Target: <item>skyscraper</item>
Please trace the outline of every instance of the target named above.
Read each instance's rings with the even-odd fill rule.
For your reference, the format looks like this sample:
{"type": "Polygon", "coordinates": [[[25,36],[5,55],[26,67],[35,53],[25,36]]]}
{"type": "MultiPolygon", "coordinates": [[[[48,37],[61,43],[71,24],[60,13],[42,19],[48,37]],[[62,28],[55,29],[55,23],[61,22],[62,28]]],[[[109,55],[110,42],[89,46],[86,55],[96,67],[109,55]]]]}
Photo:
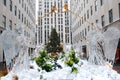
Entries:
{"type": "MultiPolygon", "coordinates": [[[[35,24],[33,24],[35,20],[35,7],[36,3],[35,0],[0,0],[0,38],[1,36],[1,35],[4,30],[8,30],[8,29],[16,33],[16,34],[20,34],[16,32],[20,30],[17,28],[21,27],[26,28],[24,27],[29,27],[28,31],[27,29],[23,31],[24,36],[27,37],[28,41],[30,41],[28,47],[29,45],[29,52],[31,52],[33,48],[35,48],[34,40],[31,39],[31,36],[35,35],[34,34],[34,32],[35,24]],[[30,34],[31,32],[29,31],[33,31],[33,34],[32,35],[30,34]],[[31,24],[33,25],[30,25],[31,24]]],[[[0,42],[0,69],[1,69],[4,67],[3,63],[5,63],[5,58],[4,54],[5,56],[4,52],[2,42],[0,42]]],[[[9,60],[11,61],[10,65],[8,65],[6,66],[11,66],[12,62],[13,64],[13,59],[9,60]]],[[[8,56],[10,55],[9,53],[8,56]]],[[[15,59],[15,56],[14,57],[15,59]]]]}
{"type": "Polygon", "coordinates": [[[38,42],[39,46],[41,44],[45,45],[48,42],[52,27],[53,28],[55,28],[60,38],[61,43],[65,44],[63,45],[67,44],[70,44],[71,41],[70,36],[70,13],[68,12],[64,12],[64,14],[62,10],[64,5],[67,4],[69,5],[69,0],[39,0],[38,3],[39,4],[38,7],[39,5],[38,10],[38,42]],[[56,10],[57,12],[55,13],[50,13],[53,7],[54,6],[58,9],[56,10]],[[48,14],[49,13],[51,14],[48,14]]]}
{"type": "Polygon", "coordinates": [[[95,27],[100,28],[102,28],[103,32],[109,28],[112,27],[118,28],[116,29],[120,30],[120,26],[119,28],[120,22],[119,23],[120,19],[120,2],[119,0],[115,1],[111,0],[71,0],[70,5],[71,3],[71,11],[75,13],[81,17],[76,17],[76,16],[72,14],[72,18],[71,21],[72,25],[71,26],[73,37],[73,44],[75,48],[79,49],[79,52],[89,53],[88,44],[86,39],[89,34],[90,31],[94,30],[95,27]]]}

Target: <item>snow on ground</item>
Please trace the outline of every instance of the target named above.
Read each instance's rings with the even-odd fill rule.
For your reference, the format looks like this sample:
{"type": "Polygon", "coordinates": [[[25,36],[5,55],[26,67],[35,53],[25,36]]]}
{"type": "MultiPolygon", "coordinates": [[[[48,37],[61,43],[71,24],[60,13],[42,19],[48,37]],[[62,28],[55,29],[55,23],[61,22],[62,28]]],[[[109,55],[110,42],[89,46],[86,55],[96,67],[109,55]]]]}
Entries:
{"type": "MultiPolygon", "coordinates": [[[[32,63],[33,66],[34,64],[34,69],[24,70],[17,73],[16,75],[18,75],[19,79],[20,80],[120,80],[120,74],[117,73],[117,72],[106,66],[100,65],[93,65],[84,60],[80,60],[84,63],[83,64],[82,66],[79,65],[77,66],[79,71],[77,74],[73,73],[71,73],[71,69],[72,68],[68,67],[67,66],[62,69],[55,70],[51,72],[40,71],[39,73],[38,68],[35,62],[32,63]],[[43,79],[40,79],[40,75],[41,77],[43,79]]],[[[1,80],[12,80],[12,74],[10,73],[6,76],[1,78],[1,80]]]]}

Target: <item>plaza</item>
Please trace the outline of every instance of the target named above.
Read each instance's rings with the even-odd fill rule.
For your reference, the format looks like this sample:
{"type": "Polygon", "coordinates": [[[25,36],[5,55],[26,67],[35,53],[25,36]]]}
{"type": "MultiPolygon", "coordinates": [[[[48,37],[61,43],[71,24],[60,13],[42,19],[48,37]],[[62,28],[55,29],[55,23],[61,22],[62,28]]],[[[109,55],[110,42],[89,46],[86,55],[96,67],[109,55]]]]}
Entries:
{"type": "Polygon", "coordinates": [[[26,80],[35,80],[35,78],[31,76],[32,71],[31,66],[33,69],[33,71],[38,80],[40,79],[42,80],[46,79],[47,80],[52,80],[67,79],[77,80],[81,79],[88,80],[98,80],[97,76],[102,80],[119,80],[120,58],[120,1],[118,0],[115,1],[111,0],[56,0],[58,1],[52,0],[34,0],[36,1],[28,0],[1,0],[0,3],[0,75],[2,78],[2,80],[8,80],[12,79],[12,76],[16,76],[21,80],[25,79],[26,80]],[[101,70],[105,70],[104,75],[98,74],[101,72],[97,71],[97,67],[101,70]],[[72,68],[72,71],[76,70],[77,75],[71,74],[69,68],[72,68]],[[44,54],[43,58],[39,55],[42,50],[44,54]],[[48,66],[49,62],[49,67],[46,71],[52,70],[52,72],[48,72],[44,71],[48,66]],[[56,73],[60,73],[58,77],[53,77],[56,73]],[[22,75],[26,72],[29,76],[29,77],[22,75]],[[90,73],[86,72],[86,69],[90,69],[90,73]],[[63,75],[61,75],[65,69],[66,73],[63,75]],[[56,64],[56,58],[58,62],[56,64]],[[76,61],[80,61],[77,64],[76,61]],[[71,61],[73,66],[71,67],[71,61]],[[74,61],[76,65],[73,65],[74,61]],[[59,70],[59,67],[63,68],[59,70]],[[66,76],[70,76],[68,79],[66,76]],[[83,72],[84,74],[79,73],[83,72]],[[73,57],[73,53],[75,53],[73,57]],[[47,57],[46,59],[45,53],[47,57]],[[72,55],[71,57],[68,55],[72,55]],[[24,69],[22,68],[24,65],[24,69]],[[109,73],[113,72],[113,74],[109,73]],[[53,32],[51,31],[56,30],[53,32]],[[115,75],[115,77],[112,76],[115,75]]]}

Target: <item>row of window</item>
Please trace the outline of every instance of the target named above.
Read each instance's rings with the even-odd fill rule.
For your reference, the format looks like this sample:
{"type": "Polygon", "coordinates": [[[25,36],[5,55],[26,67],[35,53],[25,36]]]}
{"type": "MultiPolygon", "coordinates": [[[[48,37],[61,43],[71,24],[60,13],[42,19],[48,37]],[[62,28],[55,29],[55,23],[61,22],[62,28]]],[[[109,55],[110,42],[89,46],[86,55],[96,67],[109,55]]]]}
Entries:
{"type": "MultiPolygon", "coordinates": [[[[34,20],[34,19],[31,13],[30,12],[30,11],[24,2],[24,0],[22,0],[22,7],[24,7],[24,9],[28,15],[31,19],[33,22],[34,20]]],[[[17,11],[19,12],[18,15],[19,20],[22,14],[23,15],[19,9],[18,11],[16,4],[14,7],[14,13],[16,17],[17,15],[17,11]]],[[[12,11],[13,6],[12,2],[13,4],[12,0],[10,0],[10,11],[12,11]]],[[[8,0],[3,0],[3,4],[6,6],[6,1],[8,0]]],[[[19,0],[19,3],[21,3],[21,0],[19,0]]],[[[23,23],[23,18],[22,21],[23,23]]],[[[25,21],[26,23],[26,20],[25,21]]]]}
{"type": "MultiPolygon", "coordinates": [[[[74,41],[72,42],[78,42],[79,40],[83,41],[81,40],[86,39],[87,32],[90,31],[90,26],[89,26],[80,32],[75,36],[73,38],[74,41]]],[[[91,28],[92,29],[93,29],[92,25],[91,28]]]]}
{"type": "MultiPolygon", "coordinates": [[[[12,0],[9,0],[10,5],[9,3],[10,9],[11,12],[12,10],[12,0]]],[[[3,0],[3,3],[6,7],[6,1],[8,0],[3,0]]]]}
{"type": "MultiPolygon", "coordinates": [[[[9,0],[10,5],[9,3],[10,7],[10,11],[12,11],[12,6],[13,6],[12,2],[13,4],[12,0],[9,0]]],[[[26,6],[26,5],[25,3],[24,5],[24,1],[22,1],[22,9],[24,6],[25,5],[25,6],[24,10],[25,9],[26,12],[26,9],[27,8],[29,7],[27,7],[26,6]]],[[[3,0],[3,3],[6,7],[6,1],[8,0],[3,0]]],[[[17,9],[15,5],[15,11],[17,9]]],[[[27,11],[28,13],[28,9],[27,9],[27,11]]],[[[21,0],[19,0],[19,1],[20,1],[21,0]]]]}
{"type": "MultiPolygon", "coordinates": [[[[2,21],[2,25],[6,30],[6,16],[3,15],[2,21]]],[[[12,31],[12,20],[9,20],[9,27],[12,31]]],[[[15,25],[16,25],[16,24],[15,23],[15,25]]]]}
{"type": "MultiPolygon", "coordinates": [[[[87,3],[88,5],[88,0],[84,0],[83,2],[84,4],[84,9],[87,3]]],[[[98,0],[95,0],[95,8],[97,11],[97,8],[98,0]]],[[[100,0],[100,5],[102,6],[104,4],[104,0],[100,0]]],[[[77,3],[79,3],[81,1],[79,0],[77,3]]]]}
{"type": "MultiPolygon", "coordinates": [[[[84,32],[82,29],[82,32],[81,32],[77,35],[75,36],[73,40],[75,40],[72,42],[75,42],[79,40],[78,37],[78,35],[80,39],[82,40],[83,37],[84,39],[87,33],[87,30],[85,28],[84,32]]],[[[113,21],[113,10],[111,8],[108,12],[109,16],[109,23],[112,23],[113,21]]],[[[105,26],[105,16],[103,14],[101,17],[101,22],[102,26],[105,26]]],[[[120,16],[120,2],[118,8],[119,6],[119,18],[120,16]]],[[[88,30],[89,32],[90,28],[88,25],[88,30]]],[[[96,20],[96,24],[98,21],[99,20],[96,20]]]]}
{"type": "Polygon", "coordinates": [[[42,34],[43,32],[42,27],[38,27],[38,34],[39,38],[38,39],[39,43],[42,43],[43,35],[42,34]]]}
{"type": "MultiPolygon", "coordinates": [[[[86,15],[88,20],[89,18],[89,12],[92,16],[93,14],[93,6],[90,6],[90,13],[88,9],[87,11],[87,16],[85,13],[84,15],[84,19],[86,22],[86,15]]],[[[112,10],[113,9],[109,10],[109,23],[113,22],[113,11],[112,10]]],[[[104,20],[104,14],[101,18],[102,25],[103,27],[105,23],[104,20]]],[[[97,5],[98,1],[97,3],[98,0],[95,0],[95,11],[97,11],[97,7],[98,3],[97,5]]],[[[103,5],[104,1],[105,0],[100,0],[101,5],[103,5]]],[[[79,10],[80,12],[81,14],[81,10],[79,10]]],[[[119,9],[120,9],[120,8],[119,7],[119,9]]],[[[120,12],[119,13],[120,15],[120,12]]]]}
{"type": "Polygon", "coordinates": [[[61,31],[63,31],[63,25],[58,25],[58,29],[59,33],[61,31]]]}
{"type": "MultiPolygon", "coordinates": [[[[113,9],[109,10],[109,23],[112,23],[113,21],[113,10],[111,10],[113,9]]],[[[104,28],[105,24],[105,16],[103,14],[101,17],[101,24],[104,28]]]]}
{"type": "MultiPolygon", "coordinates": [[[[84,10],[83,7],[83,5],[85,9],[85,3],[86,5],[85,0],[84,1],[84,6],[82,2],[80,9],[79,7],[79,11],[80,13],[84,10]]],[[[94,8],[96,12],[98,9],[98,0],[96,0],[94,2],[95,8],[94,8]]],[[[93,6],[90,6],[90,12],[92,16],[93,14],[93,6]]],[[[103,5],[104,1],[105,0],[100,0],[101,7],[103,5]]],[[[89,2],[87,1],[86,1],[87,3],[89,2]]],[[[87,13],[89,12],[88,10],[87,13]]]]}
{"type": "MultiPolygon", "coordinates": [[[[23,3],[24,1],[25,0],[20,1],[22,0],[19,0],[20,5],[22,1],[23,3]]],[[[30,3],[31,1],[32,0],[28,0],[26,1],[30,3]]]]}
{"type": "MultiPolygon", "coordinates": [[[[109,12],[109,23],[112,23],[113,21],[113,10],[111,10],[113,9],[109,10],[108,14],[109,12]]],[[[105,25],[105,15],[102,15],[101,18],[101,24],[103,28],[105,25]]],[[[98,18],[96,21],[96,25],[98,22],[98,18]]]]}
{"type": "Polygon", "coordinates": [[[59,32],[58,35],[60,37],[60,41],[63,42],[63,32],[59,32]]]}
{"type": "Polygon", "coordinates": [[[44,34],[45,41],[45,45],[47,43],[50,35],[49,34],[49,26],[45,26],[45,31],[44,29],[45,34],[44,32],[45,36],[44,34]]]}
{"type": "Polygon", "coordinates": [[[69,34],[65,34],[65,43],[70,43],[70,39],[69,34]]]}
{"type": "MultiPolygon", "coordinates": [[[[80,27],[83,23],[84,22],[82,21],[86,21],[86,15],[88,20],[89,18],[89,10],[87,10],[87,14],[88,15],[84,14],[84,20],[83,20],[83,16],[82,19],[81,18],[79,22],[78,23],[80,27]]],[[[109,18],[109,23],[112,23],[113,21],[113,10],[111,8],[108,12],[109,18]]],[[[104,28],[105,24],[105,16],[103,14],[101,17],[101,24],[104,28]]],[[[98,19],[94,22],[98,23],[98,19]]]]}
{"type": "MultiPolygon", "coordinates": [[[[113,21],[113,13],[112,9],[110,10],[109,11],[109,23],[112,23],[113,21]]],[[[101,17],[101,24],[104,28],[105,24],[105,16],[103,14],[101,17]]],[[[80,26],[84,23],[82,23],[83,21],[81,23],[81,20],[79,20],[78,24],[75,25],[78,27],[74,27],[74,29],[72,30],[76,31],[79,27],[80,26]]],[[[98,23],[98,19],[96,19],[96,23],[98,23]]]]}
{"type": "MultiPolygon", "coordinates": [[[[78,38],[76,37],[80,36],[79,37],[82,41],[83,37],[84,39],[87,34],[87,31],[85,27],[85,32],[83,29],[81,33],[80,31],[80,34],[76,35],[74,38],[75,42],[78,38]]],[[[113,21],[113,14],[112,10],[113,9],[109,10],[109,22],[112,23],[113,21]]],[[[105,26],[105,16],[103,16],[105,15],[101,16],[101,20],[102,26],[105,26]]],[[[88,25],[88,30],[89,32],[90,28],[88,25]]],[[[98,21],[99,20],[96,20],[96,24],[98,21]]],[[[120,7],[120,6],[119,5],[119,7],[120,7]]]]}

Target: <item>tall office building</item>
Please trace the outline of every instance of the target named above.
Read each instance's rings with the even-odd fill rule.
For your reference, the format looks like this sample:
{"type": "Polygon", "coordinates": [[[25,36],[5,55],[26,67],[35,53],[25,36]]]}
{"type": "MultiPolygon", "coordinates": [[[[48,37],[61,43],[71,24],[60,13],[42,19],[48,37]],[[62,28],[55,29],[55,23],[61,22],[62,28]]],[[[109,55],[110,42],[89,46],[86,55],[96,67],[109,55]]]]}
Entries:
{"type": "MultiPolygon", "coordinates": [[[[0,0],[0,38],[1,36],[1,35],[4,30],[9,30],[7,29],[14,31],[15,33],[17,29],[18,30],[19,27],[23,27],[23,28],[27,26],[29,26],[29,29],[24,29],[23,32],[24,36],[26,36],[28,41],[29,41],[29,52],[32,52],[33,48],[35,48],[35,43],[33,39],[31,39],[31,36],[35,35],[34,34],[35,23],[34,25],[33,23],[35,20],[35,4],[36,4],[35,0],[0,0]],[[31,33],[30,31],[34,32],[33,33],[33,35],[29,34],[31,33]],[[33,25],[30,25],[31,24],[33,25]]],[[[4,67],[3,63],[5,63],[5,58],[4,54],[5,56],[2,43],[1,41],[0,44],[0,69],[2,69],[1,67],[4,67]]],[[[8,66],[11,66],[11,64],[13,60],[12,59],[10,65],[6,65],[8,66]]],[[[16,34],[18,34],[17,32],[16,34]]],[[[9,57],[9,54],[8,55],[9,57]]]]}
{"type": "Polygon", "coordinates": [[[82,52],[86,53],[90,52],[88,50],[88,46],[86,38],[87,35],[89,35],[88,32],[94,29],[94,26],[92,26],[93,24],[97,27],[102,27],[104,33],[109,27],[114,27],[118,28],[119,31],[120,29],[120,0],[115,0],[117,1],[111,0],[71,0],[71,11],[72,11],[81,17],[74,16],[76,15],[71,14],[72,18],[71,19],[72,26],[71,26],[73,37],[73,44],[75,48],[76,48],[78,52],[82,52]]]}
{"type": "Polygon", "coordinates": [[[67,4],[69,5],[69,2],[71,1],[67,0],[39,0],[38,3],[39,3],[38,7],[39,5],[38,10],[38,45],[43,45],[41,44],[45,45],[48,42],[52,27],[53,28],[55,28],[60,38],[61,43],[63,43],[63,45],[70,44],[71,41],[70,36],[70,13],[68,12],[63,13],[62,10],[64,5],[67,4]],[[48,14],[52,9],[54,5],[57,9],[57,12],[56,13],[52,13],[48,14]]]}

